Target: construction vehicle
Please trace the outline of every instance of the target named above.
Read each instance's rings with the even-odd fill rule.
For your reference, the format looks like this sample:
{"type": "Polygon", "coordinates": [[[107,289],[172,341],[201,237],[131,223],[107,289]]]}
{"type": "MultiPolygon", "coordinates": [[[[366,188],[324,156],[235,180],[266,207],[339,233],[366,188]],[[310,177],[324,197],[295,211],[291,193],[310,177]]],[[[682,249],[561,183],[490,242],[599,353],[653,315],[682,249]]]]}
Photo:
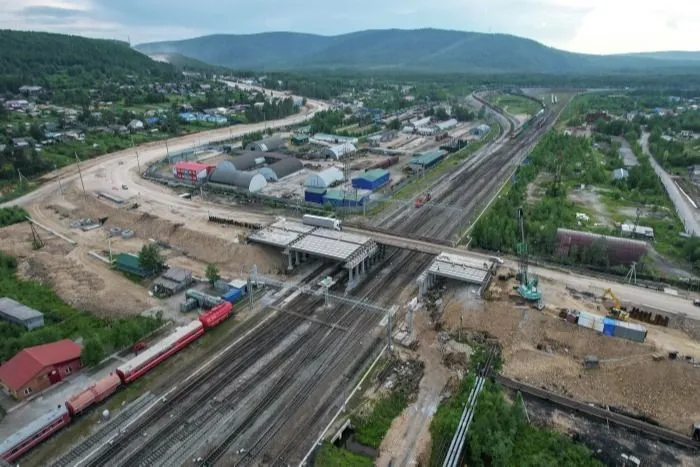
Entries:
{"type": "Polygon", "coordinates": [[[538,287],[539,280],[537,276],[528,274],[528,246],[525,240],[524,229],[524,212],[521,206],[518,210],[519,223],[521,236],[521,242],[517,244],[516,249],[519,259],[519,271],[517,277],[520,284],[517,288],[518,294],[525,299],[532,302],[540,302],[542,297],[541,292],[538,287]]]}
{"type": "Polygon", "coordinates": [[[604,291],[602,298],[604,300],[608,298],[612,299],[612,305],[610,308],[610,315],[615,318],[625,321],[629,320],[629,313],[621,307],[621,303],[618,297],[614,293],[610,287],[604,291]]]}
{"type": "Polygon", "coordinates": [[[427,193],[416,198],[415,204],[415,208],[419,208],[421,207],[432,199],[432,196],[430,192],[427,192],[427,193]]]}

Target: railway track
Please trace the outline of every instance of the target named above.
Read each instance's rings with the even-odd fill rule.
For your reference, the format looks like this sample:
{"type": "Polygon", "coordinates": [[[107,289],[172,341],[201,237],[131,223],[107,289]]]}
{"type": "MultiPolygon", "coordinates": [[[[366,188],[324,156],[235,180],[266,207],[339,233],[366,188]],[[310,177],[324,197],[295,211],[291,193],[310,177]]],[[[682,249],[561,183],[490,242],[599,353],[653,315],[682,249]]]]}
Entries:
{"type": "Polygon", "coordinates": [[[643,434],[649,438],[671,443],[696,451],[700,449],[700,441],[696,441],[689,437],[665,428],[647,423],[628,416],[607,410],[597,406],[565,397],[546,390],[525,384],[496,374],[495,379],[503,386],[515,391],[543,400],[572,411],[578,412],[595,419],[608,423],[612,423],[643,434]]]}

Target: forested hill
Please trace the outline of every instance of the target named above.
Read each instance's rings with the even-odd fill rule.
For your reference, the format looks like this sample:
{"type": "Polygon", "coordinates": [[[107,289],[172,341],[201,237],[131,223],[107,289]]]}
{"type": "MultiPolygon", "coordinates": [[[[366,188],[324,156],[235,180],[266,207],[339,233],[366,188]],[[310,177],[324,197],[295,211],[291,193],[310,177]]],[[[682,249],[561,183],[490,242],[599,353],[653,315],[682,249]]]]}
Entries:
{"type": "Polygon", "coordinates": [[[433,29],[391,30],[369,30],[334,36],[323,36],[311,34],[278,32],[244,35],[214,35],[179,41],[140,44],[137,49],[149,54],[178,53],[214,65],[253,70],[345,69],[354,70],[455,72],[494,73],[534,73],[557,74],[616,72],[625,71],[648,71],[672,68],[680,68],[700,70],[700,62],[686,59],[686,55],[662,59],[656,56],[641,56],[621,55],[603,56],[572,53],[552,48],[529,39],[503,34],[491,34],[433,29]]]}
{"type": "Polygon", "coordinates": [[[0,92],[16,92],[21,85],[36,85],[55,88],[66,87],[76,88],[81,86],[90,87],[101,81],[108,80],[124,82],[128,75],[134,78],[166,79],[173,78],[177,73],[171,64],[155,62],[145,55],[130,48],[128,43],[110,40],[91,39],[75,36],[38,32],[31,32],[0,30],[0,92]]]}

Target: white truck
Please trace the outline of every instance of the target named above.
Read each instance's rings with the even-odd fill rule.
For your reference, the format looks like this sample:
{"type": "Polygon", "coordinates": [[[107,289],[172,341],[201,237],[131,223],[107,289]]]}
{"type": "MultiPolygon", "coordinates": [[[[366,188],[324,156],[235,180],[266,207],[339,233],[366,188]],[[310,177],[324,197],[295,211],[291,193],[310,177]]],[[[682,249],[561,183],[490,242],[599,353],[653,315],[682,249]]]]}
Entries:
{"type": "Polygon", "coordinates": [[[341,231],[342,222],[338,219],[327,217],[305,214],[302,218],[302,223],[307,225],[341,231]]]}

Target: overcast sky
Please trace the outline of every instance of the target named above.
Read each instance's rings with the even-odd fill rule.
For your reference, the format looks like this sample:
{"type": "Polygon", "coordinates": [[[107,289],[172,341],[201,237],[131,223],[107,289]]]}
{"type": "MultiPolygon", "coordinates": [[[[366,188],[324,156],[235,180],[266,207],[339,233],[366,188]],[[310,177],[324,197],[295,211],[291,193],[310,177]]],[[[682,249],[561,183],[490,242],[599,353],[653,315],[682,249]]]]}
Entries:
{"type": "Polygon", "coordinates": [[[471,31],[507,33],[531,38],[551,46],[567,50],[590,53],[610,53],[664,50],[700,50],[700,0],[349,0],[33,0],[0,0],[0,29],[41,30],[126,40],[130,38],[132,43],[179,39],[214,33],[253,33],[269,31],[295,31],[331,35],[365,29],[430,27],[471,31]]]}

